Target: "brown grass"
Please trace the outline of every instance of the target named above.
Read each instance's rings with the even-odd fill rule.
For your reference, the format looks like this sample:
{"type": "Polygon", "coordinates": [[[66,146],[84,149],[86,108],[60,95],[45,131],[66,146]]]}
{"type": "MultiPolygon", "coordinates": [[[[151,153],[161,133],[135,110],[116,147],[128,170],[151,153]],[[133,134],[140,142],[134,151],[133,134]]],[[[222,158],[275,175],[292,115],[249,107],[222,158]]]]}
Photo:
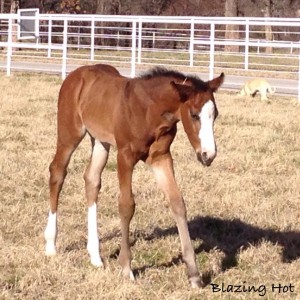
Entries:
{"type": "Polygon", "coordinates": [[[190,230],[199,264],[208,286],[197,292],[190,289],[180,257],[180,243],[168,205],[158,190],[149,170],[142,164],[138,164],[133,181],[137,210],[131,227],[133,247],[133,266],[138,278],[134,284],[120,278],[120,270],[117,260],[120,239],[117,203],[118,190],[116,168],[116,153],[112,151],[103,179],[103,186],[100,198],[99,221],[102,255],[106,263],[106,269],[96,269],[90,265],[86,248],[86,208],[82,175],[88,160],[90,148],[89,141],[85,140],[73,157],[60,201],[59,220],[58,255],[52,258],[45,257],[43,232],[48,211],[48,166],[55,151],[56,127],[56,104],[60,81],[56,76],[16,74],[8,79],[2,73],[0,85],[0,161],[1,191],[0,212],[0,299],[267,299],[300,299],[300,223],[299,196],[300,154],[299,123],[300,107],[295,99],[272,96],[271,102],[262,102],[258,99],[238,98],[233,94],[219,92],[216,96],[218,103],[220,115],[216,123],[216,137],[219,151],[218,156],[210,168],[203,168],[197,161],[180,125],[178,135],[172,147],[177,180],[187,203],[190,230]],[[259,292],[227,293],[213,293],[210,283],[222,284],[266,286],[266,296],[259,296],[259,292]],[[279,293],[271,291],[272,284],[294,285],[294,292],[279,293]]]}

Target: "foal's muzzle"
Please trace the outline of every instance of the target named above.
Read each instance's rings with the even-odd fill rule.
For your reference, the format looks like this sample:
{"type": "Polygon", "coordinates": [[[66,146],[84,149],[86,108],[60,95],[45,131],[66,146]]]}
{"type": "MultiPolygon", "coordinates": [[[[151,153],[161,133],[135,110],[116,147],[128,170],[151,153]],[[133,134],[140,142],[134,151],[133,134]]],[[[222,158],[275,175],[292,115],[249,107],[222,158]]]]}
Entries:
{"type": "Polygon", "coordinates": [[[206,152],[197,152],[197,157],[200,162],[205,166],[210,166],[216,156],[216,153],[214,153],[210,155],[206,152]]]}

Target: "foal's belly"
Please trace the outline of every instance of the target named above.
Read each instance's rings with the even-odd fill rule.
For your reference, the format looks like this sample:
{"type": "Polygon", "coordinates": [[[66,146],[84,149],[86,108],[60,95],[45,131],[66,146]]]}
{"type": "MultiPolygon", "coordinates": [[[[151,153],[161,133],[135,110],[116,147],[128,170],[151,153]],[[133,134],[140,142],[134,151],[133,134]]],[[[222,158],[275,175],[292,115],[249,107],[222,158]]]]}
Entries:
{"type": "Polygon", "coordinates": [[[113,134],[112,133],[107,131],[100,128],[93,128],[93,126],[89,128],[87,127],[88,132],[96,139],[102,142],[108,143],[111,145],[115,146],[116,144],[115,138],[113,134]]]}
{"type": "Polygon", "coordinates": [[[105,142],[115,146],[116,144],[115,137],[113,133],[113,129],[111,124],[108,123],[110,122],[105,122],[105,120],[97,118],[98,119],[84,118],[83,117],[83,121],[84,125],[91,136],[98,140],[102,142],[105,142]]]}
{"type": "Polygon", "coordinates": [[[101,96],[100,99],[95,98],[89,99],[89,101],[82,110],[82,120],[84,125],[89,133],[96,139],[100,141],[108,143],[112,145],[116,144],[114,133],[114,121],[113,123],[114,115],[114,110],[113,105],[109,103],[101,102],[101,96]]]}

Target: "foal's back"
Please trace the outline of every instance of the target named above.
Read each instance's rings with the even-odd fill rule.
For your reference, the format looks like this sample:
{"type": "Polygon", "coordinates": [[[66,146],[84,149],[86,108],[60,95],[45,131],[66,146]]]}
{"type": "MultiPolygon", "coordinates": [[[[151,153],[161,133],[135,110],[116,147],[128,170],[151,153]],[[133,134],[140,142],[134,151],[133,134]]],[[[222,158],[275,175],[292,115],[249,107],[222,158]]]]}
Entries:
{"type": "Polygon", "coordinates": [[[70,73],[63,83],[59,93],[58,108],[58,132],[62,132],[69,130],[81,135],[87,130],[92,136],[104,142],[115,144],[115,140],[113,136],[113,124],[112,120],[119,102],[123,97],[125,87],[128,81],[128,79],[120,74],[117,69],[112,66],[101,64],[90,66],[83,66],[70,73]]]}
{"type": "Polygon", "coordinates": [[[63,102],[67,101],[69,105],[73,102],[76,104],[80,104],[80,108],[84,106],[84,102],[89,100],[88,97],[93,97],[98,96],[98,98],[113,86],[127,79],[121,75],[118,70],[111,66],[102,64],[96,64],[98,65],[87,66],[83,66],[70,73],[63,83],[60,90],[59,97],[59,106],[63,102]],[[101,84],[101,89],[98,88],[101,84]]]}

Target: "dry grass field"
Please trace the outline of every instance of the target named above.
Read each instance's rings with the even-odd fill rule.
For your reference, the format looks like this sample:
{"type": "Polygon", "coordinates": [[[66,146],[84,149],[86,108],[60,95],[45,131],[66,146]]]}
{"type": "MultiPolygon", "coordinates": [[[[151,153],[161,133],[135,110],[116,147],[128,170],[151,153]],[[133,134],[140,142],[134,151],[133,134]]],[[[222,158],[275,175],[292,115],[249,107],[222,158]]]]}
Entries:
{"type": "Polygon", "coordinates": [[[104,174],[98,214],[102,256],[106,264],[105,269],[97,269],[90,265],[86,249],[87,220],[87,209],[84,197],[84,184],[82,176],[90,154],[89,140],[85,139],[73,157],[61,197],[59,215],[58,256],[50,258],[44,256],[44,230],[48,213],[48,166],[54,154],[56,135],[56,113],[57,97],[61,81],[58,76],[35,74],[15,74],[9,78],[1,74],[0,91],[0,299],[160,299],[300,299],[300,121],[300,106],[295,99],[274,95],[270,102],[262,102],[258,99],[237,98],[235,94],[220,91],[216,96],[220,113],[215,126],[219,154],[210,168],[200,166],[180,124],[177,137],[172,147],[177,180],[186,201],[190,230],[199,265],[207,285],[203,290],[190,290],[180,255],[180,242],[168,204],[157,188],[151,173],[142,163],[138,164],[134,173],[133,186],[137,207],[131,228],[132,235],[133,267],[138,279],[134,283],[122,280],[117,259],[120,239],[117,202],[118,190],[116,167],[116,152],[112,151],[104,174]],[[237,285],[242,285],[242,292],[237,291],[237,285]],[[217,291],[223,285],[224,291],[217,291]]]}

